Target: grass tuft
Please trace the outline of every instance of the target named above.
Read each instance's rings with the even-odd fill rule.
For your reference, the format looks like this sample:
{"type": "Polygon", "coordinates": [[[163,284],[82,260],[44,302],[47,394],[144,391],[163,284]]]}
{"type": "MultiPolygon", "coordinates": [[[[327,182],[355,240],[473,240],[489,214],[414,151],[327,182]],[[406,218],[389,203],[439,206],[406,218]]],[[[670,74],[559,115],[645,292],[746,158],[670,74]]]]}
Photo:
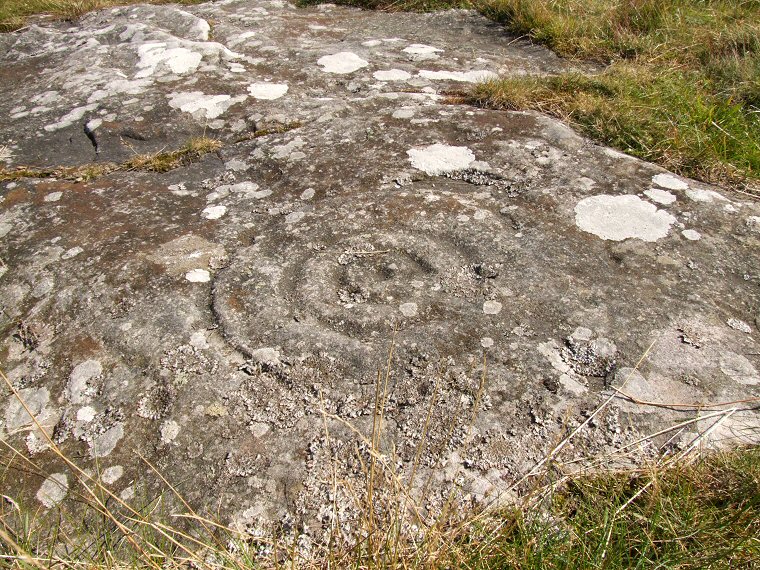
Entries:
{"type": "Polygon", "coordinates": [[[0,182],[16,181],[27,178],[53,178],[81,182],[85,182],[104,175],[120,171],[132,171],[165,172],[196,162],[205,155],[219,150],[223,146],[220,141],[203,136],[190,139],[187,143],[177,150],[136,156],[120,164],[111,162],[90,164],[74,167],[61,167],[45,169],[26,166],[18,166],[14,168],[0,167],[0,182]]]}
{"type": "Polygon", "coordinates": [[[177,150],[168,152],[160,152],[148,155],[138,155],[120,165],[119,170],[135,171],[166,172],[170,170],[196,162],[204,155],[218,151],[222,146],[222,142],[204,136],[190,139],[184,146],[177,150]]]}

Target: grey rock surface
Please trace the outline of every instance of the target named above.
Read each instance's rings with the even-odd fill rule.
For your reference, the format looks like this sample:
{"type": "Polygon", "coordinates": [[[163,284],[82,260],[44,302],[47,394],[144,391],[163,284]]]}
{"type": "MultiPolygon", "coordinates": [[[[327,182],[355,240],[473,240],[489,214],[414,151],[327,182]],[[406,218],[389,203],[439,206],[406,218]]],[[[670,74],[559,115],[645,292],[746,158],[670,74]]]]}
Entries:
{"type": "MultiPolygon", "coordinates": [[[[220,151],[166,173],[116,172],[85,182],[32,178],[0,185],[0,362],[47,434],[125,498],[141,486],[160,486],[134,452],[150,459],[199,511],[220,508],[224,519],[253,530],[272,521],[295,521],[317,529],[338,517],[346,521],[357,515],[353,495],[361,496],[378,391],[387,394],[380,447],[385,463],[425,492],[424,508],[433,513],[452,492],[464,503],[495,501],[551,449],[568,427],[577,425],[612,395],[614,399],[567,452],[603,458],[646,435],[698,416],[701,403],[730,411],[651,441],[642,455],[684,446],[707,431],[703,444],[758,440],[760,421],[749,400],[760,396],[758,331],[751,328],[760,307],[760,236],[751,223],[760,213],[758,204],[596,145],[554,120],[538,114],[481,110],[449,102],[446,92],[492,74],[553,73],[567,66],[547,50],[517,41],[474,13],[384,14],[333,7],[299,9],[282,2],[229,0],[191,7],[137,6],[94,12],[75,24],[58,23],[0,36],[0,141],[6,166],[69,167],[180,147],[190,136],[211,135],[224,143],[220,151]],[[333,476],[343,483],[333,504],[333,476]]],[[[5,492],[38,498],[44,508],[60,503],[75,480],[48,448],[44,435],[6,390],[0,421],[1,437],[45,467],[47,476],[18,478],[5,492]]]]}

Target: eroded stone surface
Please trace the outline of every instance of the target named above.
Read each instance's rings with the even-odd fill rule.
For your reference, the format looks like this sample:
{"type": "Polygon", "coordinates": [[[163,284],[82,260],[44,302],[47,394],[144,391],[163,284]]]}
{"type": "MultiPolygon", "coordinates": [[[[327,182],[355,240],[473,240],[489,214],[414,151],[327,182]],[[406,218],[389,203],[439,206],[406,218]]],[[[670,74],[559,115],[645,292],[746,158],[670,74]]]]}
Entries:
{"type": "MultiPolygon", "coordinates": [[[[167,173],[121,172],[79,183],[31,179],[0,185],[0,360],[45,433],[8,392],[3,399],[1,436],[63,479],[45,434],[127,500],[140,495],[140,486],[160,487],[134,451],[144,454],[200,511],[211,510],[253,532],[269,521],[328,529],[335,504],[342,522],[358,517],[354,497],[363,494],[362,465],[370,458],[358,432],[370,438],[379,377],[388,381],[380,452],[393,454],[401,476],[409,476],[420,449],[413,490],[426,487],[426,512],[433,513],[453,494],[461,503],[488,502],[507,490],[573,426],[614,393],[613,403],[583,435],[579,448],[600,458],[643,436],[692,417],[705,402],[740,402],[760,395],[756,318],[760,307],[759,204],[597,146],[552,119],[532,113],[486,111],[447,103],[441,95],[475,73],[548,73],[566,68],[554,55],[506,36],[500,28],[471,13],[383,14],[327,6],[300,10],[281,2],[229,0],[191,7],[153,6],[122,7],[91,14],[77,24],[57,23],[0,36],[0,63],[3,67],[0,138],[5,163],[51,166],[89,163],[97,150],[83,130],[94,133],[99,159],[120,160],[141,152],[178,148],[187,137],[205,133],[223,140],[221,151],[167,173]],[[335,474],[343,483],[334,503],[331,482],[335,474]],[[652,344],[640,369],[632,369],[652,344]]],[[[4,489],[53,506],[67,493],[20,476],[4,489]]],[[[734,429],[758,421],[757,413],[740,407],[722,427],[747,437],[760,431],[734,429]]],[[[675,446],[691,441],[665,434],[659,444],[675,446]]],[[[711,426],[694,423],[694,438],[711,426]]]]}

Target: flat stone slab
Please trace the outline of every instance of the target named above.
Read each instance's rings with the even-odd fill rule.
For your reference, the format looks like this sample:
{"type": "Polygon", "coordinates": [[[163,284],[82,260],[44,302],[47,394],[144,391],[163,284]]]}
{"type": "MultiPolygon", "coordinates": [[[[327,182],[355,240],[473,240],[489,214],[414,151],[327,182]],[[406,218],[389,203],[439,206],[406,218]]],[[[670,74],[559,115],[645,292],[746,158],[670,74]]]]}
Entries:
{"type": "MultiPolygon", "coordinates": [[[[568,67],[549,52],[505,36],[499,27],[470,12],[384,14],[326,6],[301,10],[280,2],[225,1],[188,8],[135,6],[93,13],[74,25],[63,23],[0,36],[2,83],[0,138],[7,165],[72,166],[180,147],[187,137],[205,134],[222,140],[222,150],[167,173],[116,172],[85,182],[30,179],[0,185],[0,363],[40,424],[64,450],[125,499],[161,486],[135,453],[145,456],[200,510],[221,508],[222,518],[252,530],[275,520],[317,528],[356,517],[379,402],[385,401],[379,446],[385,467],[425,492],[424,511],[434,513],[452,493],[465,504],[495,501],[552,449],[562,435],[611,398],[607,406],[566,452],[586,457],[613,455],[645,436],[701,416],[648,442],[642,454],[758,438],[760,300],[760,206],[742,196],[684,178],[588,141],[553,119],[538,114],[481,110],[449,102],[446,92],[492,74],[553,73],[568,67]],[[342,482],[334,504],[333,476],[342,482]]],[[[2,437],[45,468],[47,474],[6,482],[7,490],[49,509],[64,502],[76,478],[49,450],[46,439],[8,390],[0,415],[2,437]]]]}

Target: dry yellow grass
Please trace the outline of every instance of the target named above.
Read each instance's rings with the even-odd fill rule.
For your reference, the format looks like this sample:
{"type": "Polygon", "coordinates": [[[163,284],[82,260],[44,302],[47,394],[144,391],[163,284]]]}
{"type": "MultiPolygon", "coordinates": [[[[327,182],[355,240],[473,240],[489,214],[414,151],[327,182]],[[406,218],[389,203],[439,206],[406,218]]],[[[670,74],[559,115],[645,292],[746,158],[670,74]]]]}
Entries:
{"type": "Polygon", "coordinates": [[[219,150],[222,146],[222,142],[204,136],[193,138],[180,148],[174,151],[163,151],[151,154],[137,155],[122,163],[107,162],[103,163],[95,163],[74,167],[40,168],[25,166],[18,166],[14,168],[0,167],[0,182],[20,180],[26,178],[51,178],[81,182],[88,181],[107,174],[119,171],[132,171],[165,172],[195,162],[205,155],[219,150]]]}

